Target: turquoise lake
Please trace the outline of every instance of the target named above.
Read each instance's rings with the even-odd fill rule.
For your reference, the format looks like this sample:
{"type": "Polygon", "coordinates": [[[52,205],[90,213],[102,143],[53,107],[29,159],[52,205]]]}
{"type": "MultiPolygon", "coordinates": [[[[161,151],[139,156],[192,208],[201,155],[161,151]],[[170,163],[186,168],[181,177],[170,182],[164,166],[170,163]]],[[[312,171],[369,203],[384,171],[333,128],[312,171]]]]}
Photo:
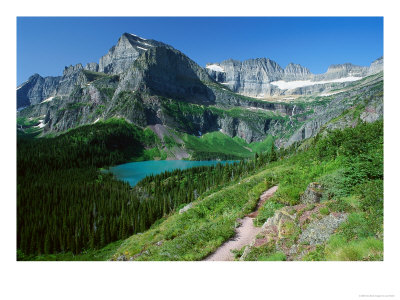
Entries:
{"type": "Polygon", "coordinates": [[[151,174],[155,175],[167,171],[171,171],[176,169],[180,169],[182,170],[194,167],[203,166],[210,166],[215,165],[219,163],[224,164],[229,163],[233,163],[236,161],[195,161],[173,160],[160,160],[158,161],[151,161],[135,162],[127,163],[108,168],[110,169],[108,170],[115,175],[119,179],[128,182],[131,186],[135,186],[140,180],[151,174]]]}

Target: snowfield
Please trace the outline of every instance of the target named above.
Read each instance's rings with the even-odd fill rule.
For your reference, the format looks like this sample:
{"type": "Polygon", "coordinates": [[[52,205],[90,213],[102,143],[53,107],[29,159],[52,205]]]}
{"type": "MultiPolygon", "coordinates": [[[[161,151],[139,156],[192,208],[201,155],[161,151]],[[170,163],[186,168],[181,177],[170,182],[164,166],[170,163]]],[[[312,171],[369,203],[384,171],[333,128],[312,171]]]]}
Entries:
{"type": "Polygon", "coordinates": [[[214,64],[210,64],[212,65],[207,65],[206,68],[216,71],[221,72],[225,72],[223,68],[221,66],[214,64]]]}
{"type": "Polygon", "coordinates": [[[360,77],[348,76],[350,77],[346,77],[332,80],[322,81],[313,81],[309,80],[297,81],[293,81],[287,82],[282,80],[271,82],[269,83],[276,86],[281,90],[292,89],[319,84],[334,83],[345,82],[356,81],[361,79],[364,77],[360,77]]]}
{"type": "Polygon", "coordinates": [[[53,96],[51,97],[50,97],[42,101],[41,103],[49,102],[53,100],[54,96],[53,96]]]}

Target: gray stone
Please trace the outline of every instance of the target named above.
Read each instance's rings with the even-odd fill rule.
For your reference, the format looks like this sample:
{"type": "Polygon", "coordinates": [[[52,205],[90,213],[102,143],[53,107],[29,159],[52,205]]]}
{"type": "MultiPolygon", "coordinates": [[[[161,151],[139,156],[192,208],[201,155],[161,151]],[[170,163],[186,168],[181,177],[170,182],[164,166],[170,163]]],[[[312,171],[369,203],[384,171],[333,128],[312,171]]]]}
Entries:
{"type": "Polygon", "coordinates": [[[383,61],[383,56],[379,58],[372,62],[370,66],[368,71],[368,75],[370,75],[378,73],[382,71],[383,71],[384,64],[383,61]]]}
{"type": "Polygon", "coordinates": [[[346,220],[348,214],[340,214],[336,213],[336,214],[331,213],[330,215],[323,218],[315,221],[309,224],[307,228],[302,232],[299,238],[299,244],[305,243],[311,245],[317,245],[326,242],[329,238],[339,226],[342,223],[346,220]]]}
{"type": "Polygon", "coordinates": [[[99,70],[99,65],[97,63],[91,62],[93,63],[87,63],[85,67],[84,68],[85,70],[94,72],[98,72],[99,70]]]}
{"type": "Polygon", "coordinates": [[[128,261],[127,257],[125,255],[121,255],[117,257],[116,261],[128,261]]]}
{"type": "Polygon", "coordinates": [[[315,182],[311,182],[313,183],[310,183],[302,196],[301,194],[300,201],[302,203],[319,203],[321,198],[322,198],[322,186],[319,184],[315,182]]]}

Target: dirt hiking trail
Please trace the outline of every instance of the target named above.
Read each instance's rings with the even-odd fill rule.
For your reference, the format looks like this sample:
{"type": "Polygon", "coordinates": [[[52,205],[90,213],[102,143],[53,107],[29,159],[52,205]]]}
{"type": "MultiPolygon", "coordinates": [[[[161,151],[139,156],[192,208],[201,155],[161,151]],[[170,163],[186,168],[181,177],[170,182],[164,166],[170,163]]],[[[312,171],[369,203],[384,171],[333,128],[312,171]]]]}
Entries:
{"type": "Polygon", "coordinates": [[[258,215],[258,211],[261,206],[275,193],[279,186],[274,186],[266,191],[261,195],[255,211],[254,211],[242,219],[240,221],[240,226],[236,230],[236,234],[234,237],[223,244],[213,253],[204,259],[204,261],[234,261],[234,256],[231,250],[240,250],[244,246],[250,244],[251,242],[261,230],[261,227],[255,227],[253,224],[253,219],[258,215]]]}

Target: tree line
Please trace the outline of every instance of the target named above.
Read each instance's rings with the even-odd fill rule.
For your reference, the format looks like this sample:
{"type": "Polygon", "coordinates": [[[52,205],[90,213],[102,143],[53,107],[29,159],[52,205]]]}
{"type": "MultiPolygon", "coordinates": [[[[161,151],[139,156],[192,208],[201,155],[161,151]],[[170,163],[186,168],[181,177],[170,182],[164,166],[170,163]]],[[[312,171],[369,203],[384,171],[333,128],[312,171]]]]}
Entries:
{"type": "Polygon", "coordinates": [[[111,175],[100,171],[99,168],[129,161],[140,156],[146,146],[155,142],[155,137],[139,128],[120,119],[104,123],[98,123],[78,128],[53,138],[40,138],[34,139],[18,138],[17,143],[17,248],[27,255],[32,255],[68,252],[79,253],[86,249],[94,249],[102,247],[113,241],[124,239],[133,234],[145,231],[157,220],[185,204],[193,201],[204,192],[214,187],[219,187],[246,176],[267,163],[286,153],[275,151],[273,146],[269,152],[256,154],[256,158],[229,164],[178,170],[144,178],[135,188],[131,188],[127,183],[117,180],[111,175]]]}

